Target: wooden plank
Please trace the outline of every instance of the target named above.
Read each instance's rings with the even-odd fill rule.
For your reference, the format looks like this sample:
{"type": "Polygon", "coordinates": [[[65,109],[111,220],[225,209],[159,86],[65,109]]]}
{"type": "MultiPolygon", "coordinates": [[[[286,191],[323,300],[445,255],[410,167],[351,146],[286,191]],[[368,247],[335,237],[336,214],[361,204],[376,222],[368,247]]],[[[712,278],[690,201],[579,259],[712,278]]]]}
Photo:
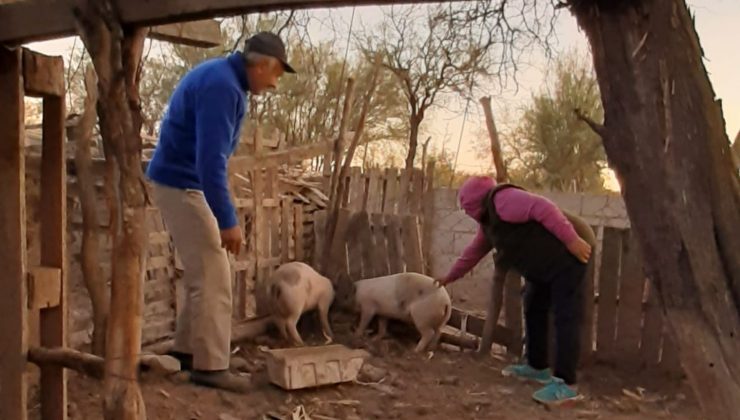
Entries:
{"type": "Polygon", "coordinates": [[[300,261],[305,261],[304,238],[304,219],[303,206],[294,206],[294,236],[295,256],[295,260],[300,261]]]}
{"type": "Polygon", "coordinates": [[[414,168],[412,172],[410,202],[410,212],[414,214],[421,215],[422,213],[423,188],[424,178],[423,171],[420,169],[414,168]]]}
{"type": "Polygon", "coordinates": [[[592,256],[588,264],[584,284],[583,314],[581,342],[581,350],[580,365],[587,365],[592,361],[594,348],[593,342],[594,338],[595,298],[596,271],[597,261],[600,257],[601,251],[601,241],[597,239],[603,236],[603,226],[593,226],[592,228],[596,234],[597,240],[595,246],[592,250],[592,256]]]}
{"type": "Polygon", "coordinates": [[[331,242],[332,248],[330,251],[330,266],[327,272],[329,277],[333,279],[337,279],[347,274],[347,263],[346,244],[348,228],[348,223],[350,219],[350,212],[345,209],[340,209],[338,213],[334,235],[334,236],[331,242]]]}
{"type": "Polygon", "coordinates": [[[384,194],[383,207],[382,212],[388,214],[393,214],[397,213],[398,190],[399,186],[398,181],[398,168],[386,168],[385,177],[386,186],[384,194]]]}
{"type": "Polygon", "coordinates": [[[379,213],[371,214],[371,229],[373,234],[375,255],[374,258],[374,266],[375,276],[384,276],[390,274],[389,267],[389,259],[387,243],[385,231],[385,219],[383,214],[379,213]]]}
{"type": "Polygon", "coordinates": [[[622,237],[619,230],[612,228],[605,228],[602,244],[601,266],[599,271],[597,330],[597,347],[596,356],[598,360],[608,361],[613,359],[616,333],[616,321],[618,277],[622,237]]]}
{"type": "Polygon", "coordinates": [[[424,268],[423,257],[421,250],[421,243],[419,219],[416,215],[407,215],[403,217],[402,224],[402,233],[404,248],[404,256],[407,272],[412,272],[423,273],[424,268]]]}
{"type": "Polygon", "coordinates": [[[148,237],[148,241],[149,245],[160,245],[169,244],[171,239],[169,233],[165,231],[161,231],[157,232],[150,232],[148,237]]]}
{"type": "Polygon", "coordinates": [[[218,46],[222,44],[220,25],[219,21],[211,20],[202,20],[189,22],[155,26],[151,28],[148,36],[153,39],[178,44],[204,48],[209,48],[218,46]]]}
{"type": "Polygon", "coordinates": [[[362,241],[359,235],[360,226],[362,225],[362,219],[367,217],[367,214],[363,212],[355,212],[352,216],[349,222],[347,230],[348,234],[346,239],[347,249],[348,270],[349,278],[352,281],[362,280],[363,276],[362,265],[363,267],[363,246],[362,241]]]}
{"type": "Polygon", "coordinates": [[[150,257],[147,259],[146,268],[147,271],[165,268],[171,265],[171,260],[169,256],[156,256],[154,257],[150,257]]]}
{"type": "Polygon", "coordinates": [[[281,244],[280,248],[281,254],[281,262],[286,262],[290,261],[290,241],[294,222],[293,217],[292,200],[288,198],[284,198],[282,201],[281,210],[281,221],[280,226],[281,244]]]}
{"type": "Polygon", "coordinates": [[[21,84],[21,51],[0,48],[0,128],[0,198],[0,266],[2,270],[0,277],[0,330],[3,336],[0,345],[0,417],[11,420],[27,419],[27,391],[25,374],[27,342],[27,322],[26,259],[25,172],[24,145],[25,141],[23,88],[21,84]]]}
{"type": "Polygon", "coordinates": [[[636,239],[630,230],[622,231],[622,249],[620,282],[617,313],[617,334],[615,350],[617,351],[619,364],[624,368],[638,368],[640,364],[639,349],[641,334],[643,301],[645,282],[641,253],[636,239]]]}
{"type": "Polygon", "coordinates": [[[389,257],[389,265],[390,273],[393,274],[404,272],[405,268],[403,262],[403,244],[401,232],[401,217],[397,215],[387,215],[386,218],[385,234],[386,238],[389,257]]]}
{"type": "Polygon", "coordinates": [[[383,181],[381,172],[377,169],[370,169],[368,177],[369,178],[368,185],[368,213],[379,213],[382,211],[383,187],[383,181]]]}
{"type": "MultiPolygon", "coordinates": [[[[255,292],[257,304],[257,315],[267,314],[270,310],[265,306],[266,302],[264,285],[269,275],[269,270],[259,265],[259,262],[268,257],[269,252],[269,231],[266,222],[265,210],[262,203],[265,194],[264,191],[265,186],[264,171],[260,168],[251,171],[252,184],[254,201],[254,212],[253,242],[255,245],[255,254],[254,263],[256,290],[255,292]]],[[[256,141],[256,146],[259,146],[258,141],[256,141]]]]}
{"type": "MultiPolygon", "coordinates": [[[[66,169],[64,128],[65,114],[64,97],[44,97],[43,104],[43,135],[41,181],[42,186],[39,213],[41,224],[41,265],[51,267],[57,267],[62,271],[60,293],[60,304],[53,308],[45,309],[40,312],[41,347],[66,347],[67,312],[66,233],[66,169]]],[[[43,419],[67,419],[67,378],[65,370],[61,367],[45,366],[41,368],[41,411],[43,419]]]]}
{"type": "Polygon", "coordinates": [[[435,161],[432,160],[428,165],[425,177],[424,193],[422,201],[422,213],[423,217],[422,222],[422,251],[424,256],[425,266],[425,273],[431,273],[431,262],[433,257],[431,254],[431,247],[434,229],[435,199],[435,195],[433,182],[435,169],[435,161]]]}
{"type": "MultiPolygon", "coordinates": [[[[467,317],[465,328],[465,332],[480,337],[482,336],[485,319],[481,317],[468,313],[460,309],[453,307],[451,315],[447,325],[461,330],[463,326],[463,319],[467,317]]],[[[506,328],[500,325],[497,325],[494,330],[493,336],[494,338],[494,342],[501,345],[506,345],[511,341],[512,332],[507,326],[506,328]]],[[[521,343],[521,338],[519,340],[521,343]]]]}
{"type": "MultiPolygon", "coordinates": [[[[312,144],[307,146],[301,146],[273,152],[264,153],[260,152],[252,155],[234,156],[229,161],[229,172],[246,173],[257,168],[263,168],[276,167],[281,165],[297,163],[323,154],[333,146],[333,141],[312,144]]],[[[262,143],[260,140],[260,148],[262,143]]]]}
{"type": "Polygon", "coordinates": [[[356,229],[357,230],[351,233],[356,236],[361,246],[362,264],[362,279],[376,277],[376,267],[374,243],[370,225],[370,217],[367,211],[363,211],[358,213],[359,216],[357,220],[356,229]]]}
{"type": "MultiPolygon", "coordinates": [[[[127,25],[146,26],[239,15],[278,10],[301,9],[362,5],[395,4],[399,1],[386,0],[212,0],[205,4],[199,1],[185,0],[152,1],[148,0],[130,0],[116,5],[123,23],[127,25]]],[[[71,36],[76,34],[75,20],[69,3],[61,1],[32,0],[13,3],[0,6],[0,44],[16,44],[71,36]]],[[[431,0],[416,0],[417,3],[435,1],[431,0]]]]}
{"type": "Polygon", "coordinates": [[[60,268],[54,267],[34,267],[29,271],[28,282],[28,287],[29,307],[35,310],[55,307],[60,304],[61,290],[61,280],[62,272],[60,268]]]}
{"type": "Polygon", "coordinates": [[[348,208],[354,211],[360,211],[363,207],[363,198],[365,194],[365,185],[361,167],[352,167],[350,170],[350,179],[349,184],[350,188],[349,197],[349,204],[348,208]]]}
{"type": "Polygon", "coordinates": [[[277,179],[278,177],[277,168],[273,167],[266,169],[266,174],[265,195],[269,198],[275,200],[276,206],[272,207],[266,208],[267,218],[267,222],[269,227],[270,247],[268,248],[270,251],[270,257],[280,256],[280,234],[279,211],[277,197],[278,192],[277,187],[277,179]]]}
{"type": "Polygon", "coordinates": [[[660,346],[662,337],[663,323],[663,315],[657,291],[649,280],[647,282],[647,299],[645,305],[645,313],[640,348],[641,359],[643,368],[658,366],[660,356],[660,346]]]}
{"type": "Polygon", "coordinates": [[[314,247],[312,259],[314,268],[320,266],[321,259],[325,252],[326,240],[325,236],[326,230],[327,210],[319,210],[313,214],[314,220],[313,226],[314,238],[314,247]]]}
{"type": "Polygon", "coordinates": [[[522,279],[520,274],[514,270],[507,271],[504,289],[504,310],[506,323],[506,327],[510,332],[509,340],[506,344],[508,354],[515,357],[519,357],[522,353],[523,341],[522,300],[521,294],[522,292],[522,279]]]}
{"type": "Polygon", "coordinates": [[[60,97],[64,96],[64,63],[62,56],[48,56],[23,48],[23,74],[25,94],[31,96],[43,96],[47,95],[60,97]]]}
{"type": "Polygon", "coordinates": [[[407,170],[403,169],[400,172],[400,176],[398,194],[398,206],[397,206],[399,214],[405,214],[409,212],[409,199],[411,176],[411,172],[407,170]]]}

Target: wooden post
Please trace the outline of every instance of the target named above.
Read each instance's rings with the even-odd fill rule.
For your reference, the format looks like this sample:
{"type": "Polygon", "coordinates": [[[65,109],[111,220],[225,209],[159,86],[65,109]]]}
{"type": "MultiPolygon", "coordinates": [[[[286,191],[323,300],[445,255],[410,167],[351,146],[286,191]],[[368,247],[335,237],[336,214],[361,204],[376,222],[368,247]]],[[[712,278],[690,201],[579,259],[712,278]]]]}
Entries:
{"type": "Polygon", "coordinates": [[[483,97],[479,100],[483,107],[486,121],[486,125],[488,130],[490,139],[492,156],[496,170],[496,178],[499,183],[504,182],[508,179],[507,170],[503,160],[501,147],[491,107],[491,97],[483,97]]]}
{"type": "Polygon", "coordinates": [[[304,238],[304,217],[303,206],[298,205],[293,207],[294,211],[294,235],[295,239],[294,246],[295,247],[294,256],[296,261],[305,261],[304,238]]]}
{"type": "Polygon", "coordinates": [[[146,230],[145,223],[146,203],[141,162],[140,107],[137,84],[140,55],[146,30],[136,30],[125,35],[115,8],[110,1],[79,0],[75,14],[81,38],[90,54],[98,76],[100,128],[104,141],[110,146],[105,158],[115,160],[120,170],[120,178],[117,186],[120,215],[112,258],[111,308],[106,340],[104,392],[104,418],[108,420],[140,420],[147,416],[138,382],[138,358],[141,347],[143,300],[143,279],[146,267],[146,230]]]}
{"type": "Polygon", "coordinates": [[[639,247],[633,232],[623,231],[621,267],[620,273],[619,301],[617,315],[617,334],[615,347],[618,357],[617,361],[621,368],[637,369],[640,365],[639,348],[641,333],[645,277],[639,247]]]}
{"type": "MultiPolygon", "coordinates": [[[[67,308],[66,261],[66,160],[64,149],[64,123],[65,119],[64,96],[46,96],[43,101],[43,135],[41,181],[42,188],[39,210],[41,222],[41,266],[59,268],[62,272],[59,302],[58,306],[41,310],[40,315],[40,344],[45,347],[66,347],[67,308]]],[[[65,420],[67,412],[66,375],[63,368],[56,366],[44,366],[41,370],[41,406],[42,418],[65,420]]]]}
{"type": "Polygon", "coordinates": [[[599,288],[597,326],[597,359],[602,360],[610,360],[614,354],[616,323],[618,276],[621,246],[621,236],[618,230],[611,228],[605,228],[602,243],[602,255],[599,279],[599,288]]]}
{"type": "Polygon", "coordinates": [[[423,273],[424,267],[423,257],[421,249],[421,236],[419,230],[419,218],[413,215],[407,215],[403,217],[402,226],[402,230],[404,246],[404,254],[406,267],[406,271],[409,272],[423,273]]]}
{"type": "Polygon", "coordinates": [[[25,380],[27,319],[26,272],[26,243],[24,129],[24,93],[21,83],[21,51],[0,48],[0,128],[0,198],[0,266],[2,270],[0,285],[2,292],[0,299],[0,329],[3,335],[0,344],[0,418],[10,420],[26,420],[27,389],[25,380]]]}
{"type": "Polygon", "coordinates": [[[424,189],[422,203],[422,212],[423,216],[422,227],[422,248],[425,264],[425,274],[431,274],[431,262],[433,257],[431,253],[432,235],[434,226],[435,206],[434,174],[435,170],[435,161],[431,160],[427,166],[424,176],[424,189]]]}

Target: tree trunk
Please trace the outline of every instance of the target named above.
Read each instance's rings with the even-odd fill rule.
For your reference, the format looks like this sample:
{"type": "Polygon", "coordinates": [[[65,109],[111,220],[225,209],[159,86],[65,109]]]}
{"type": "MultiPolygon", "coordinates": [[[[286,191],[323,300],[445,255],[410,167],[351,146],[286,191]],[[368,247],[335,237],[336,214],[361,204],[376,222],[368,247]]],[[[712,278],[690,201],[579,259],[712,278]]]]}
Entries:
{"type": "Polygon", "coordinates": [[[97,117],[96,109],[97,93],[93,68],[89,68],[85,74],[85,85],[87,93],[84,103],[84,110],[81,118],[75,127],[71,128],[69,134],[70,140],[75,141],[75,164],[77,171],[77,180],[82,216],[81,268],[84,280],[92,305],[93,326],[92,347],[92,353],[98,356],[103,356],[105,352],[106,327],[109,314],[109,289],[107,285],[107,279],[100,268],[99,235],[99,221],[97,215],[97,201],[95,191],[95,183],[92,172],[91,143],[93,132],[97,117]]]}
{"type": "Polygon", "coordinates": [[[138,95],[134,96],[131,76],[126,70],[138,67],[139,58],[136,54],[143,31],[136,32],[133,36],[125,40],[120,22],[110,1],[80,0],[74,12],[79,24],[79,32],[91,57],[98,75],[98,88],[100,95],[98,105],[101,133],[111,147],[111,153],[105,158],[115,160],[120,172],[118,188],[120,220],[112,255],[112,277],[111,310],[108,328],[105,364],[104,396],[104,418],[110,420],[140,420],[146,418],[145,408],[137,380],[139,351],[141,347],[141,328],[143,301],[142,285],[145,267],[145,208],[146,202],[141,165],[141,138],[138,129],[142,120],[136,109],[138,95]]]}
{"type": "Polygon", "coordinates": [[[423,115],[419,113],[420,114],[412,114],[409,121],[410,125],[409,140],[409,147],[407,156],[405,162],[405,169],[409,170],[413,168],[418,146],[418,142],[419,128],[421,123],[423,119],[423,115]]]}
{"type": "Polygon", "coordinates": [[[605,127],[589,122],[601,134],[610,163],[620,175],[623,193],[631,221],[644,254],[647,273],[658,291],[667,315],[669,327],[679,346],[682,363],[708,419],[735,419],[740,407],[740,351],[738,303],[740,299],[740,182],[733,166],[722,113],[702,62],[702,52],[692,19],[684,0],[648,0],[610,3],[618,6],[604,6],[607,1],[571,0],[570,5],[590,43],[605,110],[605,127]]]}

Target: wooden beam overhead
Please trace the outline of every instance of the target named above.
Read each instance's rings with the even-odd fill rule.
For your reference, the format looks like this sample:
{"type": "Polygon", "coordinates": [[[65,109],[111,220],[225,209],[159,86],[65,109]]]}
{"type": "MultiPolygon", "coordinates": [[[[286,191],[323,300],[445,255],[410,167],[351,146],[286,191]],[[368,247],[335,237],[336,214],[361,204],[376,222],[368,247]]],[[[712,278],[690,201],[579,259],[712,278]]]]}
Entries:
{"type": "MultiPolygon", "coordinates": [[[[251,13],[290,9],[299,9],[361,5],[384,5],[404,3],[439,3],[432,0],[408,0],[404,1],[382,0],[210,0],[174,0],[162,1],[140,0],[118,0],[118,7],[123,23],[138,26],[151,26],[251,13]]],[[[0,6],[0,44],[13,45],[74,35],[76,31],[75,21],[72,11],[74,3],[69,0],[51,2],[40,0],[28,0],[0,6]]]]}
{"type": "Polygon", "coordinates": [[[176,44],[188,45],[194,47],[209,48],[221,45],[221,38],[220,23],[215,20],[203,20],[197,21],[155,26],[151,28],[147,37],[176,44]]]}
{"type": "Polygon", "coordinates": [[[62,57],[58,56],[53,57],[45,55],[23,48],[23,76],[25,91],[26,95],[42,97],[46,95],[51,96],[64,96],[64,63],[62,57]]]}

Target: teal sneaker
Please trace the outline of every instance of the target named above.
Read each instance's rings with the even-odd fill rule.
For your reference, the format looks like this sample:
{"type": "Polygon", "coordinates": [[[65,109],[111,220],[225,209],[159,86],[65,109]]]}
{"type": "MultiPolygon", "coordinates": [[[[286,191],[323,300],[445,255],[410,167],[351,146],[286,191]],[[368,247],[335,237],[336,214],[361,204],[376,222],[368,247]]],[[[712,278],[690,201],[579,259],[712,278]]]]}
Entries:
{"type": "Polygon", "coordinates": [[[581,400],[583,396],[579,394],[571,387],[564,383],[562,379],[556,377],[552,377],[551,381],[547,383],[544,387],[534,393],[532,396],[535,401],[548,406],[556,406],[581,400]]]}
{"type": "Polygon", "coordinates": [[[537,370],[526,364],[521,364],[519,365],[510,365],[502,370],[502,375],[508,377],[516,377],[517,379],[534,381],[545,384],[550,383],[552,376],[550,369],[537,370]]]}

